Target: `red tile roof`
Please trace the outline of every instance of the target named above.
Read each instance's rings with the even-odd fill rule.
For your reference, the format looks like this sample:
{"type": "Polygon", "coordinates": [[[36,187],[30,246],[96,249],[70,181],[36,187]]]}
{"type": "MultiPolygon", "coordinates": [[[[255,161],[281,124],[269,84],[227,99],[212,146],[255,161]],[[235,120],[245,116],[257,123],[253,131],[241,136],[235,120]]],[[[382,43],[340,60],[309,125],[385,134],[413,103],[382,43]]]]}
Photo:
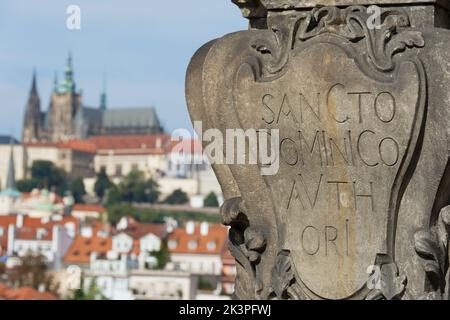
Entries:
{"type": "Polygon", "coordinates": [[[93,212],[97,212],[102,213],[106,212],[106,208],[100,205],[90,204],[75,204],[72,209],[72,211],[78,211],[93,212]]]}
{"type": "Polygon", "coordinates": [[[65,255],[63,260],[65,263],[80,264],[88,264],[90,261],[90,256],[92,252],[96,253],[100,255],[106,254],[112,250],[112,241],[111,237],[98,237],[94,231],[93,237],[87,237],[77,236],[69,248],[65,255]]]}
{"type": "Polygon", "coordinates": [[[112,151],[116,154],[164,154],[164,148],[171,137],[167,134],[159,134],[155,135],[130,135],[98,136],[90,137],[88,141],[95,145],[99,153],[108,153],[112,151]]]}
{"type": "MultiPolygon", "coordinates": [[[[45,236],[41,240],[52,240],[52,232],[53,226],[57,225],[64,226],[65,224],[70,222],[75,224],[75,229],[77,230],[79,222],[76,218],[68,216],[62,217],[61,220],[50,220],[46,223],[43,219],[37,218],[32,218],[28,216],[23,216],[23,224],[21,228],[16,228],[16,238],[24,240],[37,240],[38,229],[43,229],[47,231],[45,236]]],[[[0,225],[3,229],[3,236],[0,237],[0,244],[3,249],[6,249],[7,245],[8,231],[8,225],[16,225],[17,221],[17,215],[9,215],[7,216],[0,216],[0,225]]]]}
{"type": "Polygon", "coordinates": [[[62,149],[68,149],[88,153],[96,153],[96,145],[91,142],[87,140],[78,140],[74,139],[74,140],[63,141],[57,142],[37,142],[25,143],[26,147],[33,148],[33,147],[37,148],[42,147],[40,148],[45,148],[52,147],[62,149]]]}
{"type": "Polygon", "coordinates": [[[7,246],[8,238],[8,226],[12,224],[15,225],[16,221],[16,216],[10,215],[8,216],[0,216],[0,226],[3,230],[3,234],[0,234],[0,245],[2,249],[2,251],[6,250],[7,246]]]}
{"type": "Polygon", "coordinates": [[[0,299],[11,300],[58,300],[58,298],[52,294],[47,292],[40,292],[31,287],[23,287],[15,289],[14,288],[10,288],[0,283],[0,299]]]}
{"type": "Polygon", "coordinates": [[[171,141],[168,144],[167,149],[166,147],[167,152],[174,152],[190,154],[202,154],[203,149],[201,141],[197,139],[183,139],[179,141],[171,141]]]}
{"type": "Polygon", "coordinates": [[[68,149],[81,152],[88,153],[96,153],[97,149],[95,144],[89,141],[85,140],[71,140],[63,142],[59,142],[57,146],[62,149],[68,149]]]}
{"type": "Polygon", "coordinates": [[[124,233],[130,236],[134,240],[138,240],[147,235],[151,233],[155,235],[160,238],[164,238],[166,234],[166,228],[165,224],[140,223],[133,219],[128,219],[128,227],[124,230],[117,230],[114,232],[115,234],[124,233]]]}
{"type": "Polygon", "coordinates": [[[176,247],[172,249],[170,247],[169,250],[172,253],[204,254],[222,254],[226,248],[228,232],[228,228],[219,224],[209,224],[208,234],[204,236],[200,234],[200,223],[196,223],[195,230],[192,235],[186,232],[186,228],[178,228],[174,230],[174,232],[169,235],[168,241],[176,240],[176,247]],[[192,240],[196,242],[196,248],[194,249],[189,248],[189,244],[192,240]],[[215,244],[214,249],[208,248],[208,244],[214,242],[215,244]]]}

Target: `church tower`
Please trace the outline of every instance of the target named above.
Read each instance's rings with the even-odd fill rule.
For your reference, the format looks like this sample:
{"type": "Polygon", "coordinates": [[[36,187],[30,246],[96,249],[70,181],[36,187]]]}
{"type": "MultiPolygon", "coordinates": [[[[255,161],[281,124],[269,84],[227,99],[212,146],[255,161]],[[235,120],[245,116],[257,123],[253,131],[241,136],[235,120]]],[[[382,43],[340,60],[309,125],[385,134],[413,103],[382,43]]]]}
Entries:
{"type": "Polygon", "coordinates": [[[22,135],[22,140],[25,142],[29,142],[38,141],[40,137],[40,132],[42,124],[41,119],[40,100],[37,89],[36,76],[36,71],[33,72],[31,89],[29,95],[28,101],[26,107],[22,135]]]}
{"type": "Polygon", "coordinates": [[[51,141],[58,141],[71,139],[75,137],[75,127],[74,122],[75,116],[81,107],[82,105],[82,97],[80,93],[77,93],[73,76],[72,57],[70,53],[69,55],[65,69],[65,75],[63,80],[60,85],[56,84],[51,96],[47,122],[48,124],[48,139],[51,141]]]}

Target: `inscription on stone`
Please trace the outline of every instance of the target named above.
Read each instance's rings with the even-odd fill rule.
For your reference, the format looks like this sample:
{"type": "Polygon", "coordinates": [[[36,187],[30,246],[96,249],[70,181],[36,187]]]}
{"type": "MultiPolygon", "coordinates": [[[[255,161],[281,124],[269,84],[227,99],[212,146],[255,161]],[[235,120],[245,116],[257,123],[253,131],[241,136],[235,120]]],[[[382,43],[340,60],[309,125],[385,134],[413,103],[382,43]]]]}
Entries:
{"type": "Polygon", "coordinates": [[[289,69],[283,76],[269,84],[255,82],[242,71],[238,75],[238,88],[253,88],[243,94],[238,90],[236,106],[249,105],[259,112],[251,117],[244,115],[245,109],[237,109],[238,115],[242,115],[244,128],[280,129],[279,153],[280,167],[278,174],[264,178],[272,191],[276,210],[284,227],[284,248],[290,251],[297,271],[305,285],[318,296],[337,299],[346,298],[364,287],[367,280],[367,267],[375,263],[378,255],[388,254],[386,240],[392,186],[409,143],[414,116],[409,110],[414,110],[419,98],[419,83],[415,81],[400,82],[416,72],[412,64],[405,63],[397,81],[393,83],[374,80],[365,75],[345,51],[329,44],[318,44],[307,48],[291,59],[289,69]],[[320,281],[326,274],[327,282],[320,281]]]}
{"type": "MultiPolygon", "coordinates": [[[[446,1],[380,0],[307,0],[234,0],[251,23],[249,30],[229,34],[205,45],[196,53],[189,67],[186,86],[189,110],[193,121],[202,121],[203,129],[215,129],[223,133],[230,129],[269,133],[270,138],[277,137],[276,172],[263,176],[260,169],[268,163],[213,165],[225,197],[221,210],[224,223],[230,227],[230,250],[237,262],[236,297],[246,299],[448,299],[450,295],[449,275],[450,221],[450,162],[449,157],[450,89],[450,57],[449,6],[446,1]],[[372,12],[382,12],[374,29],[372,12]]],[[[248,155],[249,151],[243,147],[239,153],[248,155]]],[[[224,147],[223,154],[231,152],[224,147]]]]}

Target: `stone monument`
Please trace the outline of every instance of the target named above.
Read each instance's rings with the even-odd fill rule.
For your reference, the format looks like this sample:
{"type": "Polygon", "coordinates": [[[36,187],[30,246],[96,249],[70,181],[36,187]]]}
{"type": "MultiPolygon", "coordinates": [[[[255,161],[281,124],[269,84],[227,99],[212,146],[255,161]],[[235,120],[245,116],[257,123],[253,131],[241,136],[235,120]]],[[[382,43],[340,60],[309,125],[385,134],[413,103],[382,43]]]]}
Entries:
{"type": "MultiPolygon", "coordinates": [[[[186,95],[192,121],[202,121],[202,130],[217,129],[225,135],[228,129],[255,130],[259,132],[278,132],[277,150],[271,150],[280,166],[274,174],[261,174],[261,168],[270,164],[259,161],[252,164],[212,164],[226,199],[221,209],[223,223],[230,226],[230,250],[237,262],[236,299],[449,299],[450,164],[449,160],[450,94],[450,0],[234,0],[249,21],[249,30],[232,33],[203,45],[193,57],[187,72],[186,95]]],[[[223,147],[223,155],[231,150],[223,147]]]]}

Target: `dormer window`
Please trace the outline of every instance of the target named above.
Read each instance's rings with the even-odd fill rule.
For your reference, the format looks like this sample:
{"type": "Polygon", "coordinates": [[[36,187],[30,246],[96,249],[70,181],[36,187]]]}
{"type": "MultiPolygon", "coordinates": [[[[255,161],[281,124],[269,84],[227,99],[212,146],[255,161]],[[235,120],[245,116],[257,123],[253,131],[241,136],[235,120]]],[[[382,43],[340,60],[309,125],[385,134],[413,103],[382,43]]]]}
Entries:
{"type": "Polygon", "coordinates": [[[47,231],[45,229],[41,228],[37,229],[36,235],[38,240],[40,240],[46,236],[47,235],[47,231]]]}
{"type": "Polygon", "coordinates": [[[196,240],[190,240],[188,243],[188,249],[191,250],[196,250],[198,245],[196,240]]]}
{"type": "Polygon", "coordinates": [[[177,241],[174,239],[170,240],[168,242],[168,248],[172,250],[176,249],[177,245],[177,241]]]}
{"type": "Polygon", "coordinates": [[[207,249],[210,251],[212,251],[216,249],[216,243],[215,241],[211,241],[207,243],[207,249]]]}

